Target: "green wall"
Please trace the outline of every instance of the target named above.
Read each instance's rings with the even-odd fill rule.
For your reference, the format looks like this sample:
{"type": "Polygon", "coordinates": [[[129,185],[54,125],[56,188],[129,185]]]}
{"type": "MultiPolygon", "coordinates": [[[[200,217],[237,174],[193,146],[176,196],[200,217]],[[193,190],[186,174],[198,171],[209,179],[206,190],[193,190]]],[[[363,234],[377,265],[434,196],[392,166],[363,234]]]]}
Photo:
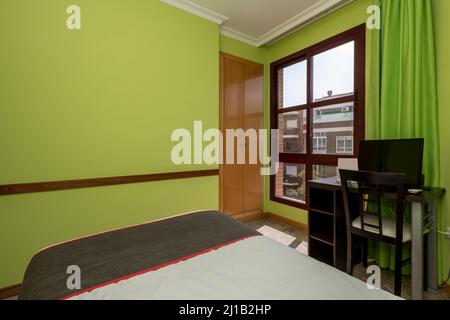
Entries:
{"type": "MultiPolygon", "coordinates": [[[[450,189],[450,128],[449,124],[450,116],[450,76],[449,72],[450,68],[450,37],[448,33],[450,29],[450,23],[448,16],[450,9],[450,1],[446,0],[433,0],[435,24],[435,34],[437,65],[438,87],[439,121],[440,139],[441,173],[441,185],[446,188],[449,193],[450,189]]],[[[440,266],[440,273],[442,278],[446,279],[450,265],[450,241],[445,240],[443,236],[439,236],[439,242],[440,250],[443,254],[443,260],[440,266]]],[[[441,208],[441,216],[440,227],[450,226],[450,197],[448,194],[444,199],[441,208]]]]}
{"type": "MultiPolygon", "coordinates": [[[[217,25],[157,1],[139,0],[76,0],[82,11],[82,31],[69,31],[66,27],[66,8],[75,2],[64,0],[1,0],[0,8],[0,184],[181,171],[212,168],[203,166],[178,167],[172,164],[170,156],[173,145],[169,138],[175,128],[192,128],[194,120],[203,120],[205,128],[218,126],[219,59],[219,34],[217,25]]],[[[96,232],[151,220],[187,211],[218,207],[218,177],[204,178],[0,197],[0,288],[21,282],[24,270],[34,252],[51,244],[96,232]]]]}
{"type": "Polygon", "coordinates": [[[267,59],[267,51],[268,51],[266,47],[255,47],[251,45],[246,44],[231,38],[221,35],[220,36],[220,51],[225,53],[239,57],[262,64],[265,64],[267,59]]]}
{"type": "MultiPolygon", "coordinates": [[[[173,129],[181,127],[191,128],[193,120],[203,120],[205,127],[218,127],[218,50],[266,65],[265,124],[269,128],[269,67],[271,62],[360,24],[367,20],[366,9],[372,0],[358,0],[280,41],[269,48],[255,48],[218,34],[218,26],[157,1],[133,0],[125,2],[118,0],[78,0],[82,13],[82,31],[70,31],[65,28],[66,7],[74,2],[63,0],[3,0],[0,4],[0,123],[0,184],[204,169],[211,167],[199,166],[177,167],[170,162],[170,135],[173,129]]],[[[193,210],[218,207],[218,177],[202,178],[0,197],[0,288],[21,282],[25,267],[34,252],[54,243],[113,228],[134,224],[193,210]]],[[[449,0],[434,0],[437,51],[442,174],[442,186],[450,188],[450,148],[447,143],[450,133],[446,120],[450,119],[449,64],[450,49],[447,33],[450,25],[445,16],[450,9],[449,0]]],[[[266,178],[264,209],[307,224],[307,214],[303,211],[269,201],[269,184],[266,178]]],[[[440,252],[445,256],[441,264],[441,277],[447,274],[450,249],[447,242],[440,241],[440,252]]],[[[443,225],[450,225],[450,203],[447,195],[443,204],[443,225]]],[[[370,33],[368,33],[367,59],[370,63],[370,33]]]]}

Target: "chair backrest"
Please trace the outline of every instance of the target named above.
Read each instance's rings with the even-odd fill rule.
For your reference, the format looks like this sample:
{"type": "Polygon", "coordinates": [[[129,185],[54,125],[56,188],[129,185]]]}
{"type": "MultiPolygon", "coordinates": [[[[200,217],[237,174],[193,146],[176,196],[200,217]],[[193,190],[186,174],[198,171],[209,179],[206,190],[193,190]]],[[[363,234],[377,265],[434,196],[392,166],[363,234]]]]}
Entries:
{"type": "Polygon", "coordinates": [[[384,192],[396,193],[396,240],[403,241],[403,217],[405,206],[405,197],[406,193],[405,182],[405,174],[401,173],[386,173],[358,171],[340,170],[341,181],[343,190],[344,204],[346,218],[347,232],[351,231],[353,219],[359,218],[361,222],[361,231],[368,236],[374,236],[373,230],[378,231],[378,235],[380,239],[384,238],[383,233],[382,206],[381,200],[384,196],[384,192]],[[378,220],[378,225],[364,221],[364,219],[369,214],[376,216],[378,220]],[[358,197],[358,206],[353,206],[351,202],[351,195],[353,194],[358,197]],[[373,213],[371,204],[376,204],[376,209],[373,213]],[[369,227],[372,231],[367,231],[369,227]]]}

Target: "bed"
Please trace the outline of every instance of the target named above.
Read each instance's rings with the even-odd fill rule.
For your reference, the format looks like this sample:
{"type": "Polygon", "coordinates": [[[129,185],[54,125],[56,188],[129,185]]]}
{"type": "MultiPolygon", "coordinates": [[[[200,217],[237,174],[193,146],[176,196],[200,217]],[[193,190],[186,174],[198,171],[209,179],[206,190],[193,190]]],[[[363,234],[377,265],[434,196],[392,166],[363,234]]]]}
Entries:
{"type": "Polygon", "coordinates": [[[315,260],[260,234],[241,223],[216,211],[201,211],[103,233],[55,245],[42,250],[33,257],[26,271],[19,299],[26,300],[84,300],[115,299],[158,300],[166,299],[179,300],[298,300],[339,299],[390,300],[399,298],[382,290],[370,290],[365,283],[329,266],[315,260]],[[69,289],[67,285],[69,266],[79,266],[81,285],[79,289],[69,289]]]}

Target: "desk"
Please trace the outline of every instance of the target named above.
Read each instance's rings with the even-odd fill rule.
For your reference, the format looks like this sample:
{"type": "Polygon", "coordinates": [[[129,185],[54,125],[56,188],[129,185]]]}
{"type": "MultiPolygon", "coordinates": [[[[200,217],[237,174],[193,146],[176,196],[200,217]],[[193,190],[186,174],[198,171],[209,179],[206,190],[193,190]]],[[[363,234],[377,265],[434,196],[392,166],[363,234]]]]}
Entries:
{"type": "MultiPolygon", "coordinates": [[[[335,178],[323,178],[307,182],[309,224],[310,250],[310,255],[314,258],[330,264],[341,270],[345,270],[346,252],[346,235],[345,214],[342,197],[342,188],[335,178]]],[[[422,300],[424,285],[424,270],[426,270],[426,277],[427,289],[433,291],[437,290],[437,220],[436,201],[445,195],[445,189],[437,188],[432,188],[417,195],[407,194],[406,201],[410,203],[412,208],[411,224],[412,228],[411,279],[413,300],[422,300]],[[426,264],[424,264],[424,234],[428,234],[426,264]]],[[[396,193],[384,193],[385,198],[396,199],[396,193]]]]}

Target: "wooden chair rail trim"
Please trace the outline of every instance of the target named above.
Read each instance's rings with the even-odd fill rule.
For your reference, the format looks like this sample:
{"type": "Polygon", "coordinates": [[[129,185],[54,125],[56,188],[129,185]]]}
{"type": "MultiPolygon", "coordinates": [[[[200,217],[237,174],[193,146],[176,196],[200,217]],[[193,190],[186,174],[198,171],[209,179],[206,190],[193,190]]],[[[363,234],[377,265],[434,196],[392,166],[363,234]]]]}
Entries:
{"type": "Polygon", "coordinates": [[[18,284],[3,288],[0,288],[0,300],[9,298],[20,295],[19,294],[20,290],[22,284],[18,284]]]}
{"type": "Polygon", "coordinates": [[[126,184],[172,180],[202,177],[215,176],[219,175],[219,169],[215,169],[213,170],[203,170],[168,173],[161,173],[140,175],[126,176],[95,178],[74,180],[43,182],[2,185],[0,185],[0,196],[4,195],[8,195],[54,191],[74,189],[107,186],[126,184]]]}

